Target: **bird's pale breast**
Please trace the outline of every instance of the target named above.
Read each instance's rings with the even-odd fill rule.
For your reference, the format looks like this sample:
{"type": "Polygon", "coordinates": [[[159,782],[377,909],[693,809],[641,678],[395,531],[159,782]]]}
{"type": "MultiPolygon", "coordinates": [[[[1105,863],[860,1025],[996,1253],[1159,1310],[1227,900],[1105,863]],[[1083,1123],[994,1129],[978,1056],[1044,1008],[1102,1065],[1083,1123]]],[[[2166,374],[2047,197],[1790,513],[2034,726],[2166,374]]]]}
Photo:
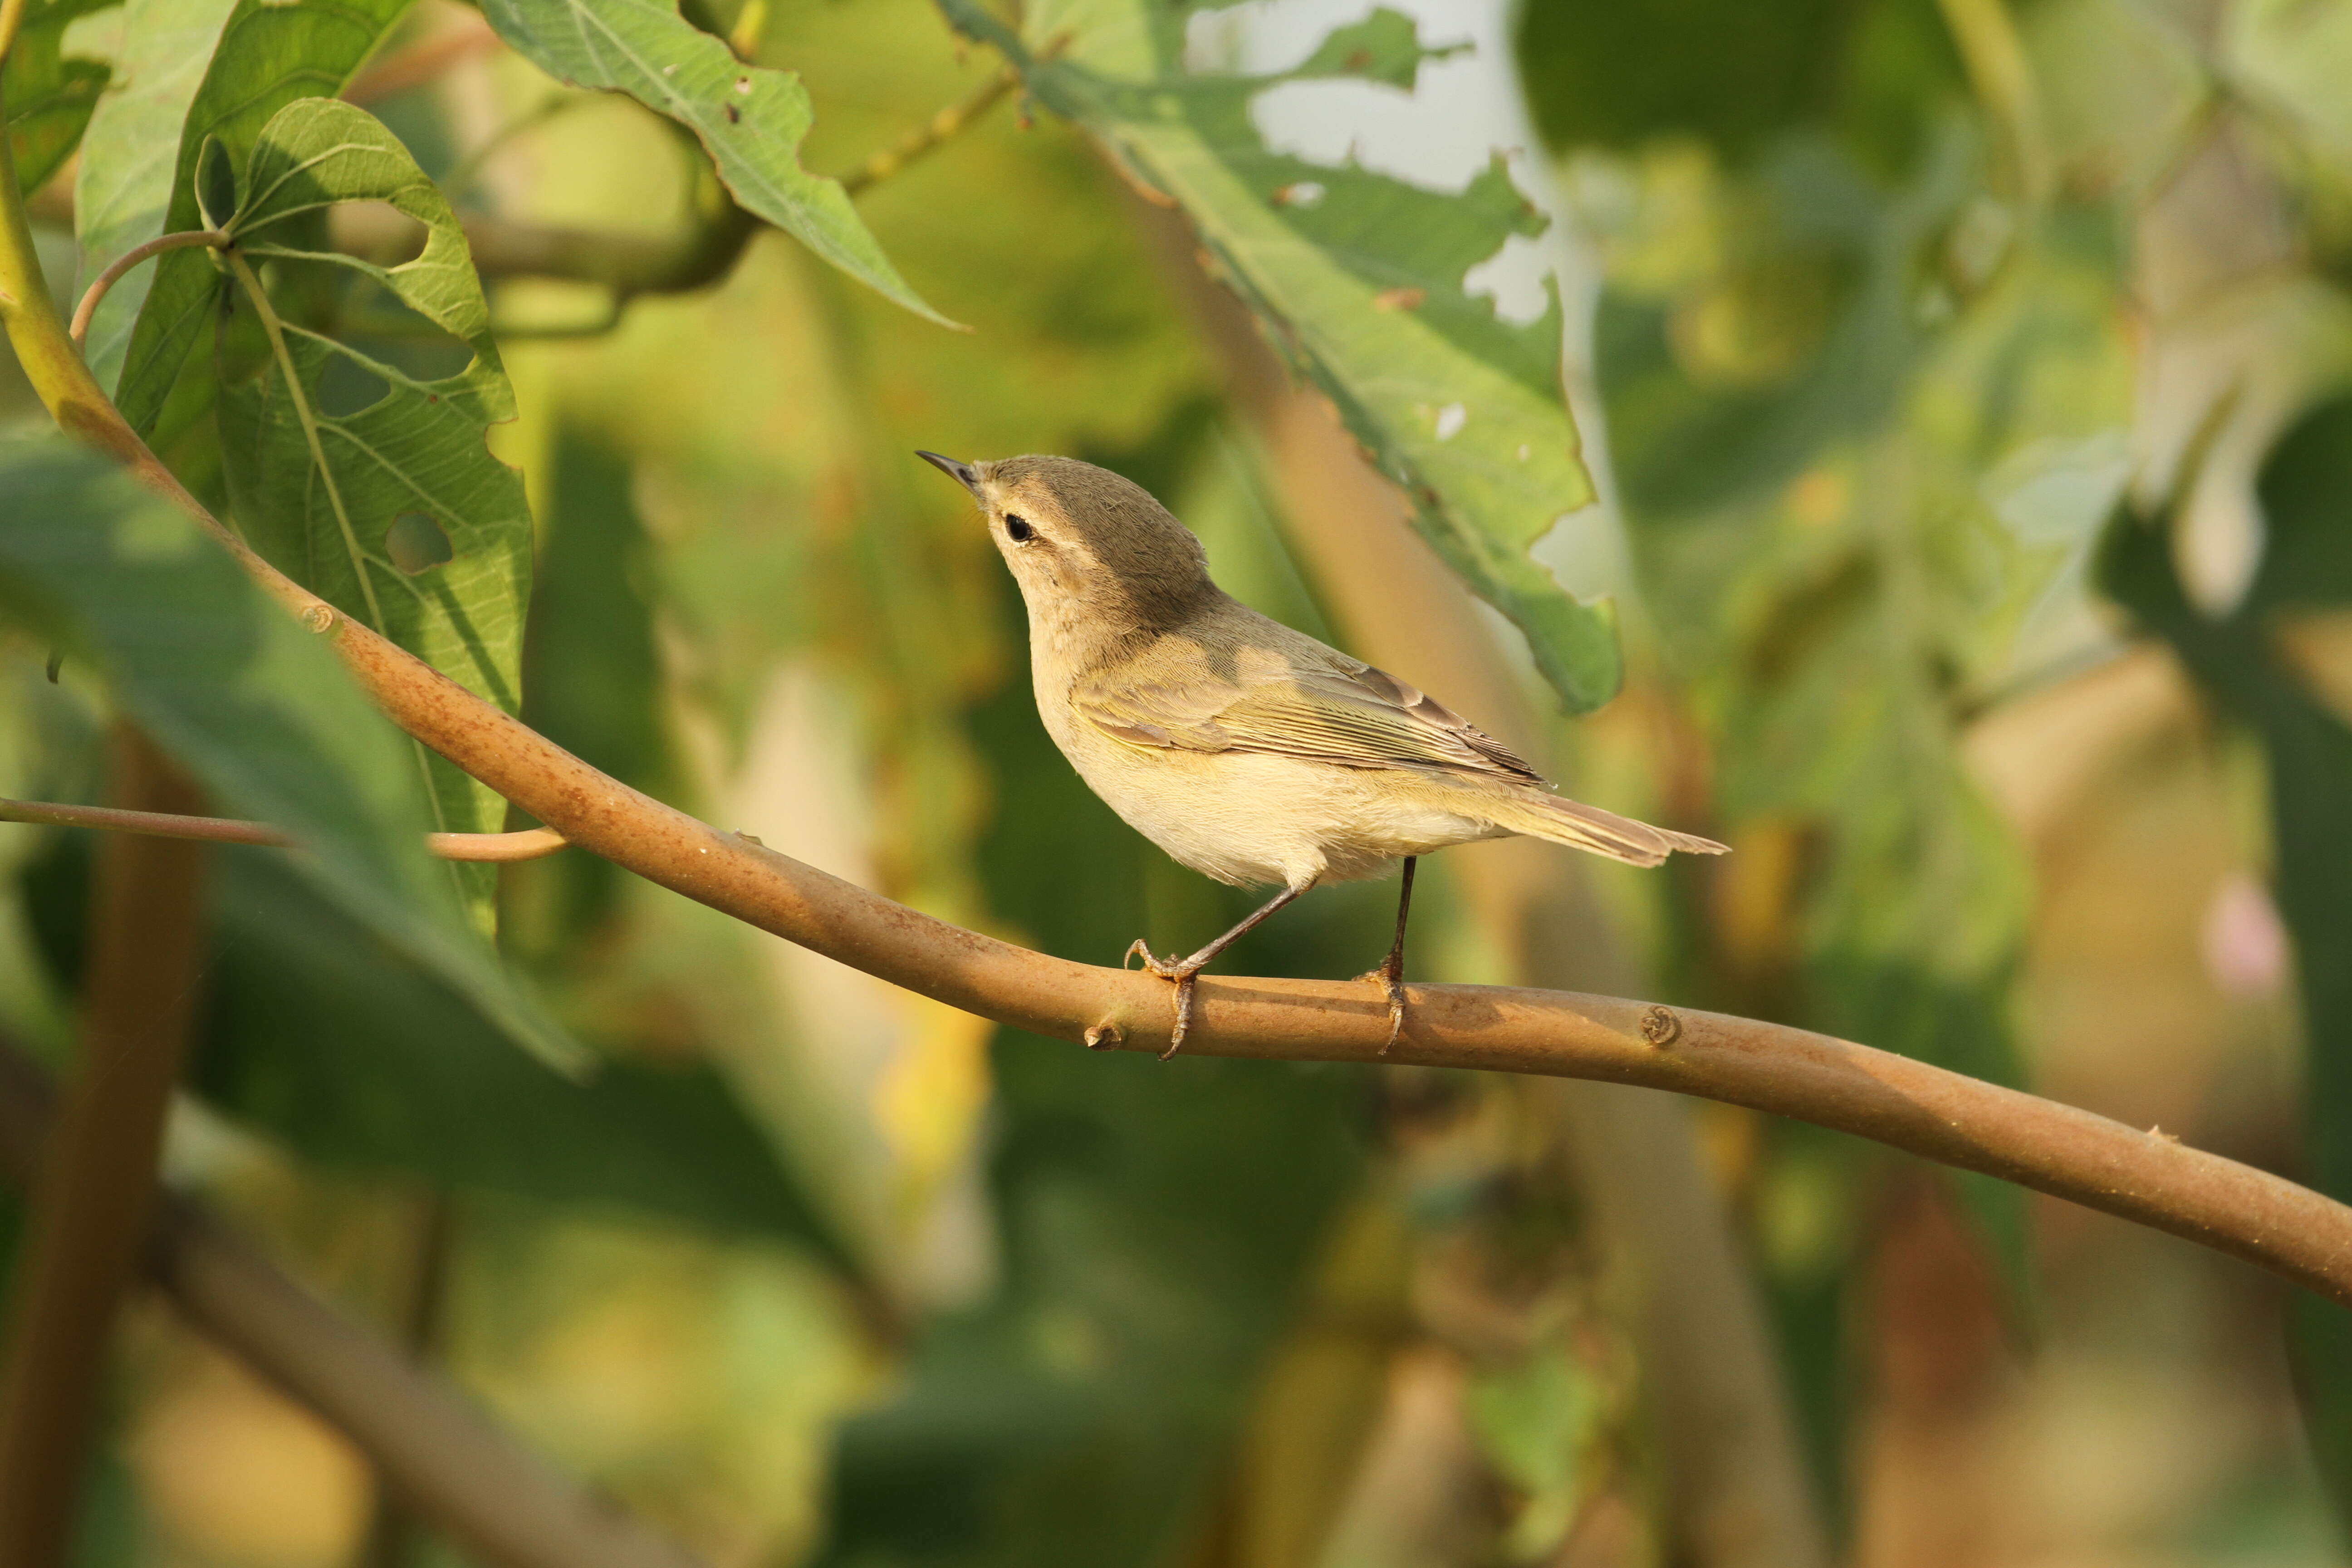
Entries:
{"type": "Polygon", "coordinates": [[[1488,822],[1451,808],[1450,791],[1433,784],[1425,801],[1411,800],[1394,770],[1378,773],[1310,760],[1241,751],[1209,752],[1135,746],[1116,740],[1072,712],[1065,695],[1039,691],[1039,707],[1047,730],[1081,777],[1118,816],[1181,865],[1234,885],[1303,885],[1377,876],[1397,858],[1499,834],[1488,822]]]}

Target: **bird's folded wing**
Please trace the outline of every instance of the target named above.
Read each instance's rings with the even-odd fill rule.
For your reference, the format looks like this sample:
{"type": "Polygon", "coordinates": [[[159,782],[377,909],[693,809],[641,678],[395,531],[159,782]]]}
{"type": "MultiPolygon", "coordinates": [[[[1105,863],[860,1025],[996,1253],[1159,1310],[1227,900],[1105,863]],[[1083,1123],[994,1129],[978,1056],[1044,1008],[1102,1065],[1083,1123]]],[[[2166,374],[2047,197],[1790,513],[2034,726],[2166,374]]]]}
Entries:
{"type": "Polygon", "coordinates": [[[1428,767],[1541,785],[1544,782],[1525,761],[1422,692],[1378,669],[1349,662],[1318,668],[1292,668],[1236,684],[1211,679],[1133,684],[1107,679],[1082,686],[1071,698],[1078,713],[1108,734],[1129,744],[1200,752],[1238,751],[1285,755],[1355,767],[1428,767]]]}

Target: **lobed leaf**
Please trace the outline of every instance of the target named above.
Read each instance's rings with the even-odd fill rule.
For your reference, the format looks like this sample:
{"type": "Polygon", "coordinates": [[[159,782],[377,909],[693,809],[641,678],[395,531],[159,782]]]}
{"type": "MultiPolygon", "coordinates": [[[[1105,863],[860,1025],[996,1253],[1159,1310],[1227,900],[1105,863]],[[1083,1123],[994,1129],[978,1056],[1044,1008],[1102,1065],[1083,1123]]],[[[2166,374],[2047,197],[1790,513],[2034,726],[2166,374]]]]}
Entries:
{"type": "Polygon", "coordinates": [[[321,897],[478,1009],[510,1038],[558,1064],[578,1061],[580,1048],[506,973],[467,917],[451,877],[423,847],[427,825],[411,744],[372,706],[321,641],[299,628],[177,510],[62,437],[0,444],[0,597],[9,611],[100,670],[122,711],[190,771],[218,812],[278,824],[300,846],[287,861],[321,897]]]}
{"type": "Polygon", "coordinates": [[[622,92],[694,133],[721,180],[741,207],[798,238],[824,259],[916,313],[951,326],[902,279],[836,180],[811,174],[799,165],[799,147],[814,119],[808,96],[797,75],[740,62],[721,40],[685,21],[675,0],[486,0],[482,12],[508,44],[551,75],[577,87],[622,92]]]}
{"type": "Polygon", "coordinates": [[[1409,88],[1427,51],[1407,18],[1387,8],[1334,33],[1296,69],[1265,78],[1189,73],[1182,68],[1183,8],[1151,0],[1112,0],[1034,11],[1024,37],[971,0],[940,0],[957,28],[1007,53],[1040,101],[1087,126],[1139,185],[1185,210],[1221,275],[1251,307],[1278,349],[1328,397],[1376,465],[1408,494],[1419,531],[1475,591],[1507,614],[1527,634],[1538,665],[1570,711],[1590,711],[1613,696],[1623,675],[1612,606],[1577,602],[1528,552],[1562,517],[1594,499],[1560,380],[1561,314],[1557,294],[1537,321],[1510,323],[1465,288],[1465,275],[1514,237],[1540,233],[1545,220],[1514,189],[1499,157],[1462,193],[1431,192],[1356,166],[1327,167],[1268,150],[1250,117],[1253,99],[1277,82],[1347,75],[1409,88]]]}
{"type": "MultiPolygon", "coordinates": [[[[521,476],[488,452],[488,427],[514,416],[514,401],[490,334],[488,308],[453,209],[394,137],[362,110],[331,99],[306,99],[281,109],[257,137],[234,213],[218,220],[248,264],[270,263],[289,292],[287,272],[307,268],[383,297],[461,343],[472,358],[453,374],[424,379],[292,322],[282,324],[283,354],[272,354],[255,375],[223,380],[219,413],[229,491],[240,526],[255,548],[296,579],[509,713],[519,710],[521,645],[533,535],[521,476]],[[425,226],[425,247],[414,259],[387,268],[322,248],[326,209],[353,200],[381,200],[425,226]],[[357,386],[364,407],[341,408],[330,395],[339,377],[357,386]]],[[[504,820],[504,800],[444,759],[429,757],[435,804],[445,831],[497,831],[504,820]]],[[[240,292],[227,298],[219,362],[231,363],[240,313],[250,319],[254,304],[240,292]]]]}

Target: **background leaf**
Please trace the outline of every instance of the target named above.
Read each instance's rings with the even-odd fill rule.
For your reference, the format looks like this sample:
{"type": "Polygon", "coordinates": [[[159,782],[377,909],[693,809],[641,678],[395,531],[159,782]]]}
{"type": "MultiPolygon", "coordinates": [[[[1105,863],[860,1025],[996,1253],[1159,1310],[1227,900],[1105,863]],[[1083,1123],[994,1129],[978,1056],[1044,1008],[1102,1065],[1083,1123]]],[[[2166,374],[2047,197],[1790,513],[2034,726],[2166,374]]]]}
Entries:
{"type": "Polygon", "coordinates": [[[101,61],[66,57],[62,52],[65,31],[73,21],[108,7],[118,0],[47,0],[28,5],[0,79],[5,93],[6,129],[17,179],[25,192],[37,191],[73,152],[110,76],[109,67],[101,61]]]}
{"type": "Polygon", "coordinates": [[[488,0],[482,11],[509,44],[548,73],[575,86],[622,92],[693,132],[708,153],[721,181],[740,206],[798,238],[817,255],[903,306],[943,325],[953,325],[921,300],[898,275],[836,181],[803,170],[798,153],[812,120],[807,93],[794,74],[739,62],[724,42],[682,19],[676,0],[488,0]]]}

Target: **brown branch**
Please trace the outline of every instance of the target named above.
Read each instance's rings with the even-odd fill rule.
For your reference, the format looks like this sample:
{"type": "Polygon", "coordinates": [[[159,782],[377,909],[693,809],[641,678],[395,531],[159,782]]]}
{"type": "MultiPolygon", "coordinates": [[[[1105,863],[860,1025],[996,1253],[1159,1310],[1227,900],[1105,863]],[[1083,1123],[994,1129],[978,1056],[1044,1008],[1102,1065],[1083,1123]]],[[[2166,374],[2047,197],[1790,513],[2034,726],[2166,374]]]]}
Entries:
{"type": "MultiPolygon", "coordinates": [[[[47,803],[26,802],[0,798],[0,822],[106,830],[152,837],[274,847],[293,847],[297,841],[284,831],[266,824],[232,819],[47,803]]],[[[424,836],[428,851],[440,858],[456,861],[499,863],[520,862],[542,858],[567,847],[561,835],[543,827],[503,833],[428,833],[424,836]]]]}
{"type": "MultiPolygon", "coordinates": [[[[202,848],[189,843],[126,837],[110,842],[97,871],[77,1065],[33,1188],[31,1230],[16,1287],[5,1367],[0,1371],[0,1563],[42,1568],[67,1561],[99,1388],[118,1307],[150,1234],[164,1121],[191,1023],[203,942],[202,848]]],[[[118,738],[116,792],[136,806],[195,805],[194,791],[153,746],[126,729],[118,738]]]]}
{"type": "MultiPolygon", "coordinates": [[[[1727,1101],[1808,1121],[2069,1199],[2229,1252],[2346,1305],[2352,1305],[2352,1208],[2259,1170],[2072,1108],[1806,1030],[1613,998],[1501,987],[1412,987],[1407,1028],[1385,1060],[1632,1083],[1727,1101]]],[[[331,636],[347,668],[401,727],[575,845],[735,918],[944,1004],[1043,1035],[1132,1049],[1160,1049],[1172,1024],[1169,987],[1151,976],[1057,960],[938,921],[683,814],[604,774],[287,578],[209,513],[125,424],[79,363],[40,282],[12,184],[0,189],[0,312],[35,388],[65,428],[121,458],[137,477],[194,517],[262,586],[314,632],[331,636]]],[[[1388,1024],[1378,992],[1352,983],[1203,977],[1193,1054],[1369,1063],[1381,1058],[1388,1024]]]]}
{"type": "MultiPolygon", "coordinates": [[[[168,1194],[155,1220],[145,1270],[193,1327],[243,1358],[257,1373],[351,1437],[372,1459],[387,1486],[423,1518],[499,1568],[700,1568],[694,1556],[588,1496],[513,1447],[439,1381],[289,1279],[194,1198],[168,1194]]],[[[20,1051],[0,1042],[0,1171],[20,1181],[30,1173],[50,1110],[47,1076],[20,1051]]]]}
{"type": "MultiPolygon", "coordinates": [[[[2186,1237],[2252,1262],[2335,1300],[2352,1306],[2352,1208],[2268,1173],[2096,1115],[1891,1054],[1784,1026],[1601,996],[1502,987],[1412,986],[1405,1031],[1385,1060],[1639,1084],[1739,1104],[1853,1133],[1948,1164],[1988,1173],[2186,1237]]],[[[1149,975],[1057,960],[936,920],[685,815],[603,774],[383,639],[312,601],[337,626],[338,650],[365,688],[411,733],[583,848],[761,929],[950,1005],[1046,1036],[1156,1053],[1173,1025],[1170,988],[1149,975]]],[[[1377,989],[1352,983],[1203,976],[1187,1050],[1199,1055],[1364,1063],[1381,1059],[1388,1021],[1377,989]]],[[[257,559],[253,568],[296,603],[309,596],[257,559]]]]}

